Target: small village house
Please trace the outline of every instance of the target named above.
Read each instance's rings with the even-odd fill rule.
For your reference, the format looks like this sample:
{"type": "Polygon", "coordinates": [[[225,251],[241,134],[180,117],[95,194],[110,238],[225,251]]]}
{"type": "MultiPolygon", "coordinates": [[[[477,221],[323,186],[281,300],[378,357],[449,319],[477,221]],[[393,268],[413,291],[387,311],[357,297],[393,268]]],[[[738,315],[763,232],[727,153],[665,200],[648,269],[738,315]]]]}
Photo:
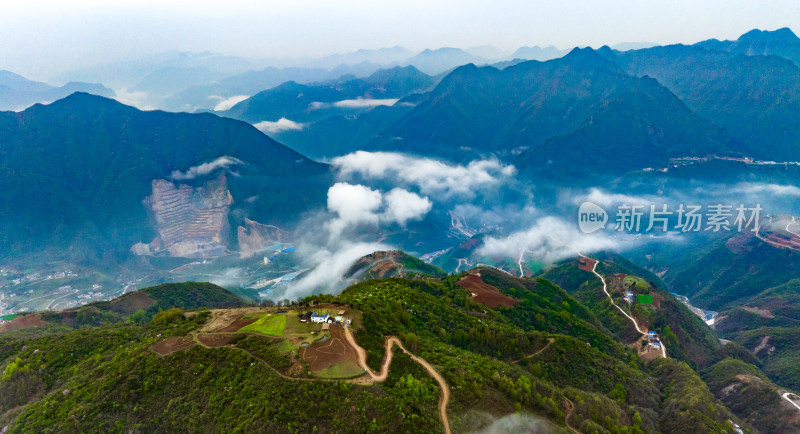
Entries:
{"type": "Polygon", "coordinates": [[[330,317],[330,316],[327,312],[323,315],[317,314],[317,312],[313,312],[310,317],[311,322],[316,323],[323,323],[327,322],[330,317]]]}

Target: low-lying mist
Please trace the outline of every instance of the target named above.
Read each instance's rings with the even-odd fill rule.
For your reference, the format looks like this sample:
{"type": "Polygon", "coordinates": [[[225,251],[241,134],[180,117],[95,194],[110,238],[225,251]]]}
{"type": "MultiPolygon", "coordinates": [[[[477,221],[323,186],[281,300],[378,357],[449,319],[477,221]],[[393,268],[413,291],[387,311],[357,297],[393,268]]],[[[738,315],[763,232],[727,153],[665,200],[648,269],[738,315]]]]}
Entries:
{"type": "MultiPolygon", "coordinates": [[[[293,299],[313,293],[341,291],[348,283],[341,277],[362,256],[381,250],[402,250],[418,256],[455,247],[473,235],[481,238],[467,260],[471,264],[493,260],[496,264],[535,261],[547,265],[566,258],[603,251],[624,252],[647,244],[668,242],[677,246],[690,246],[696,235],[679,230],[660,231],[660,224],[648,229],[650,210],[676,210],[683,204],[699,204],[703,210],[714,204],[743,204],[748,207],[762,206],[763,214],[796,212],[798,207],[794,200],[800,194],[795,186],[759,183],[715,184],[704,182],[662,179],[650,183],[639,181],[626,188],[613,184],[578,189],[527,179],[519,174],[515,167],[494,159],[476,160],[463,165],[396,153],[359,151],[330,160],[336,171],[336,182],[328,189],[327,210],[306,219],[297,229],[295,243],[304,256],[301,276],[275,292],[275,297],[293,299]],[[601,229],[591,233],[581,232],[578,222],[578,209],[583,202],[592,202],[607,212],[607,221],[601,229]],[[636,207],[644,214],[638,230],[619,229],[619,213],[628,207],[636,207]]],[[[674,212],[668,225],[677,224],[674,212]]]]}

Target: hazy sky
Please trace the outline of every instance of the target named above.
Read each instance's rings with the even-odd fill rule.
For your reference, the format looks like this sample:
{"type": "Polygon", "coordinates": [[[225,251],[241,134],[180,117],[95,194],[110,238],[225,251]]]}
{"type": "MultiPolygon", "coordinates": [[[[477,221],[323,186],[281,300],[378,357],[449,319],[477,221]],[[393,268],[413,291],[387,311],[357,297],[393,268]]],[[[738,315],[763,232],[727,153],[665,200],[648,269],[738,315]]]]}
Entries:
{"type": "Polygon", "coordinates": [[[5,2],[0,9],[0,69],[8,69],[36,79],[43,79],[57,71],[171,50],[206,51],[250,57],[287,57],[318,56],[359,49],[401,45],[413,50],[451,46],[464,48],[488,44],[510,50],[525,45],[553,45],[560,47],[613,45],[622,42],[690,43],[709,38],[731,39],[752,28],[773,29],[784,27],[800,30],[800,0],[759,1],[755,0],[507,0],[484,1],[464,0],[419,0],[371,1],[305,0],[218,1],[197,0],[77,1],[27,0],[23,2],[5,2]]]}

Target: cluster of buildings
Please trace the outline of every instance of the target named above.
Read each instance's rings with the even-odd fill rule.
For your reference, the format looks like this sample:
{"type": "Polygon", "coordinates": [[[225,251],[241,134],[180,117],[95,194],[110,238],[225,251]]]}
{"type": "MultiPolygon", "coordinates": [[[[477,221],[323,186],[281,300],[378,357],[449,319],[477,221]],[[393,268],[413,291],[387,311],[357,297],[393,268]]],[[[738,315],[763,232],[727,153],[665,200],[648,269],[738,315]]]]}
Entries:
{"type": "Polygon", "coordinates": [[[54,275],[49,275],[48,274],[47,279],[59,279],[71,277],[77,277],[78,275],[72,271],[70,270],[63,270],[65,271],[60,271],[53,274],[54,275]]]}
{"type": "Polygon", "coordinates": [[[101,292],[89,291],[89,292],[82,294],[78,296],[79,299],[88,300],[95,298],[100,298],[104,296],[105,295],[101,292]]]}
{"type": "Polygon", "coordinates": [[[648,331],[648,339],[649,345],[656,349],[660,349],[661,347],[661,343],[656,333],[652,331],[648,331]]]}
{"type": "Polygon", "coordinates": [[[32,281],[41,279],[41,274],[37,272],[37,273],[28,274],[21,278],[17,278],[12,280],[13,285],[18,285],[24,282],[28,281],[32,281]]]}
{"type": "Polygon", "coordinates": [[[626,290],[625,295],[625,301],[631,304],[634,302],[634,295],[632,291],[630,290],[626,290]]]}
{"type": "MultiPolygon", "coordinates": [[[[25,282],[29,282],[44,279],[44,280],[57,279],[74,278],[80,276],[71,270],[67,269],[68,270],[58,271],[52,274],[49,274],[45,276],[38,272],[32,273],[19,278],[13,279],[11,281],[13,285],[19,285],[25,282]]],[[[11,271],[9,270],[3,269],[2,272],[3,276],[5,276],[11,271]]]]}
{"type": "Polygon", "coordinates": [[[351,326],[352,319],[344,316],[346,310],[339,310],[336,316],[332,316],[328,313],[320,314],[316,312],[307,312],[299,318],[301,322],[322,323],[323,325],[323,330],[327,329],[330,324],[337,324],[345,326],[351,326]]]}

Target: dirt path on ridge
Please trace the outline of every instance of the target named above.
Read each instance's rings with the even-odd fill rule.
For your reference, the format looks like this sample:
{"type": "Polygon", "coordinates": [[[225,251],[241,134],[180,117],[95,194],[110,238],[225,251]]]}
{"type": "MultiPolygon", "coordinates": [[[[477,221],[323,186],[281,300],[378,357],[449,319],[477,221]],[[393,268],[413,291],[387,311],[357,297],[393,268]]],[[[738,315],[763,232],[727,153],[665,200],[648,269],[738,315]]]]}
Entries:
{"type": "Polygon", "coordinates": [[[446,409],[450,396],[450,389],[443,377],[425,360],[413,354],[406,349],[398,338],[392,336],[386,337],[385,348],[386,354],[379,373],[373,372],[366,363],[367,355],[366,351],[359,345],[358,345],[348,327],[344,327],[346,339],[356,351],[358,358],[358,363],[375,382],[384,382],[388,376],[389,369],[393,356],[392,346],[396,345],[409,355],[412,360],[420,364],[439,385],[441,390],[441,394],[439,402],[439,412],[447,434],[451,433],[446,409]]]}

